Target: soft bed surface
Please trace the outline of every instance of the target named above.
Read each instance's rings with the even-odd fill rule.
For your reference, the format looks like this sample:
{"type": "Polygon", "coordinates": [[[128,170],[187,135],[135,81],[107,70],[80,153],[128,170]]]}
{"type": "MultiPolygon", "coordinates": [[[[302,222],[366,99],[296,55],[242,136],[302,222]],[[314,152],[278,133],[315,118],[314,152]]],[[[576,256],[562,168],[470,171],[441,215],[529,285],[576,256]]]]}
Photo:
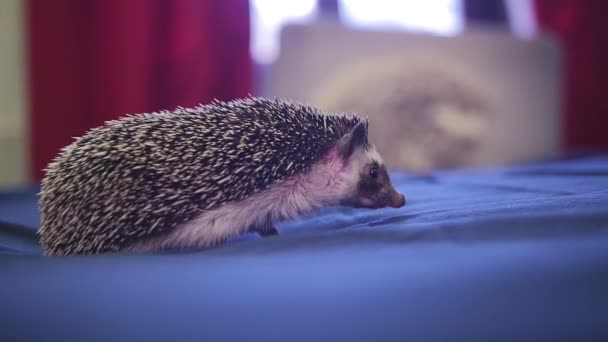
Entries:
{"type": "Polygon", "coordinates": [[[264,239],[251,235],[212,250],[133,256],[124,255],[58,258],[42,258],[33,233],[38,223],[35,190],[0,195],[0,219],[7,223],[0,232],[0,341],[187,340],[348,340],[532,340],[600,340],[608,338],[608,157],[598,157],[497,169],[442,172],[424,178],[399,173],[393,175],[397,187],[406,194],[409,203],[405,208],[372,211],[335,208],[281,227],[281,236],[264,239]]]}

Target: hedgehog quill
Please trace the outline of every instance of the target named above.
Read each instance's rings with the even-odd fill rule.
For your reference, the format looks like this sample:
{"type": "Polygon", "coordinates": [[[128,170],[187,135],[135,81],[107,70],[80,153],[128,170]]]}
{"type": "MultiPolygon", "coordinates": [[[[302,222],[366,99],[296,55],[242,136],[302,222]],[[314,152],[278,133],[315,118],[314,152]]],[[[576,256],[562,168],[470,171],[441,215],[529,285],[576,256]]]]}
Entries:
{"type": "Polygon", "coordinates": [[[278,234],[276,223],[291,220],[325,207],[338,205],[365,208],[403,207],[406,198],[394,188],[380,154],[368,140],[368,121],[355,114],[324,113],[315,107],[283,100],[251,97],[228,102],[215,101],[193,108],[178,108],[173,111],[128,115],[91,130],[64,148],[49,165],[42,183],[39,203],[41,216],[40,240],[45,255],[53,256],[127,252],[152,252],[170,249],[190,249],[217,246],[238,235],[251,232],[267,237],[278,234]]]}

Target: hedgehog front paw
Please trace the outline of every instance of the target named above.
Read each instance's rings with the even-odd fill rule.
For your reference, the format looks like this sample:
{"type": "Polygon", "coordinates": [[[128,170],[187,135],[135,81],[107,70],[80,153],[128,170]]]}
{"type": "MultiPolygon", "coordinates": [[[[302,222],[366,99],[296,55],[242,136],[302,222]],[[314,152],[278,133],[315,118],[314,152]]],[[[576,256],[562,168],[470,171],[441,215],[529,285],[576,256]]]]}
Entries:
{"type": "Polygon", "coordinates": [[[265,225],[267,226],[259,227],[255,228],[254,231],[260,235],[260,236],[265,237],[271,236],[278,235],[278,231],[274,225],[265,225]]]}

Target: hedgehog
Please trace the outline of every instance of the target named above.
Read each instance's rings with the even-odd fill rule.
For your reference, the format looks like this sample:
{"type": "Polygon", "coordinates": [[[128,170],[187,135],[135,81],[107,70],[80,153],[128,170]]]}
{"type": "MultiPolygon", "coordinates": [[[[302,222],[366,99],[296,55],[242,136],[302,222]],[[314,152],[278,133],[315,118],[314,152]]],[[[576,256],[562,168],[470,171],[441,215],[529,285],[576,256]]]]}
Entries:
{"type": "Polygon", "coordinates": [[[133,252],[156,252],[179,249],[200,249],[218,246],[232,238],[248,233],[255,233],[262,237],[278,235],[277,224],[332,206],[374,209],[404,207],[406,197],[394,188],[380,153],[368,139],[368,119],[353,113],[326,113],[313,106],[293,101],[250,96],[230,101],[216,100],[190,108],[178,107],[174,110],[125,115],[90,130],[62,149],[45,170],[39,201],[41,224],[38,234],[44,255],[55,256],[133,252]]]}

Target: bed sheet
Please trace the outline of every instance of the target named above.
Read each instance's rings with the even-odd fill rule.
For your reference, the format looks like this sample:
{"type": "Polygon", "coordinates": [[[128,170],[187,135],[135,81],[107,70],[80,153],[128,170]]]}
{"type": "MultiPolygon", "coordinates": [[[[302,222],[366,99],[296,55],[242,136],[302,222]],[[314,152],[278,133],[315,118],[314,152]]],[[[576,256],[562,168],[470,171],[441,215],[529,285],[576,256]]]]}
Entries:
{"type": "Polygon", "coordinates": [[[142,255],[108,255],[62,258],[41,258],[34,232],[38,224],[35,188],[0,195],[0,220],[6,224],[0,232],[0,341],[50,340],[181,340],[400,340],[597,340],[608,337],[608,157],[594,157],[498,168],[438,172],[423,176],[393,172],[394,183],[408,197],[408,204],[400,209],[366,210],[331,208],[302,219],[280,225],[281,235],[263,239],[251,233],[215,249],[142,255]]]}

